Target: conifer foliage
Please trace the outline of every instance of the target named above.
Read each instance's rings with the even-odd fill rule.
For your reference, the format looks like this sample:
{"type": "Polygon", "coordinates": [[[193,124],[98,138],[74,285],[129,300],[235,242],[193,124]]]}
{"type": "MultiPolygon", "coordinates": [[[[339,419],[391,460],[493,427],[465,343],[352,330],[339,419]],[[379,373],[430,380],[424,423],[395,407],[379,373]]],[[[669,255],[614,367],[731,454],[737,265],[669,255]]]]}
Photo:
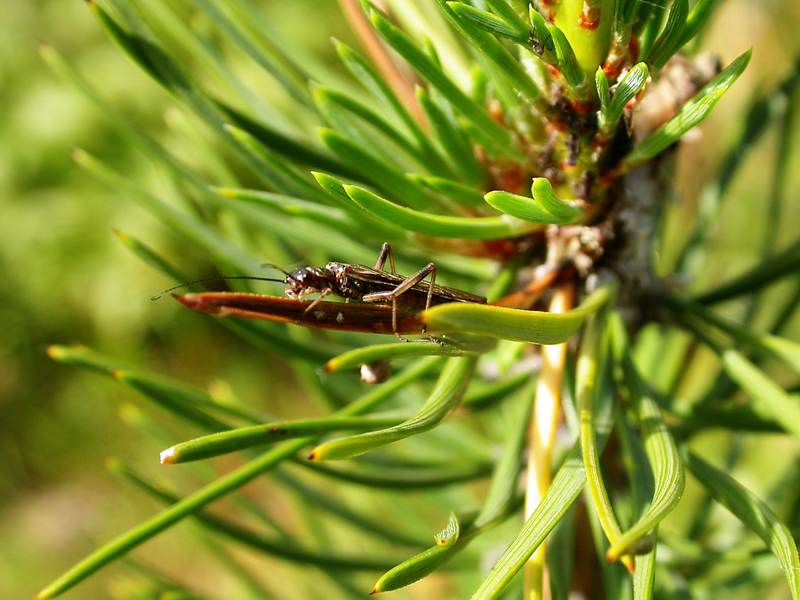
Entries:
{"type": "MultiPolygon", "coordinates": [[[[590,598],[666,598],[680,590],[698,597],[726,597],[735,588],[751,595],[780,580],[793,599],[800,599],[800,561],[793,536],[800,478],[795,468],[770,498],[760,498],[731,476],[723,458],[704,459],[692,444],[697,434],[716,427],[754,435],[800,436],[800,402],[773,378],[777,371],[800,375],[800,345],[783,336],[799,298],[800,239],[784,248],[759,248],[752,268],[711,289],[686,284],[699,270],[728,185],[748,149],[774,121],[790,132],[800,62],[784,65],[785,79],[751,103],[742,135],[705,187],[696,213],[670,265],[655,265],[673,182],[673,159],[682,137],[705,119],[749,65],[749,50],[725,64],[701,52],[701,36],[721,3],[714,0],[394,0],[338,3],[353,32],[350,41],[332,41],[337,66],[317,64],[270,29],[254,0],[185,0],[169,3],[107,0],[86,4],[122,53],[167,91],[197,127],[197,157],[180,156],[130,123],[102,98],[102,83],[76,70],[51,47],[42,51],[50,66],[78,87],[166,177],[171,193],[151,189],[84,151],[75,152],[76,164],[135,201],[230,280],[193,283],[178,299],[241,338],[244,351],[282,357],[318,408],[306,418],[288,420],[260,402],[222,403],[204,391],[123,365],[83,347],[51,347],[52,359],[112,377],[185,422],[186,438],[164,440],[164,475],[233,453],[233,470],[198,472],[207,483],[189,491],[148,480],[134,466],[111,460],[109,470],[165,506],[150,519],[110,540],[43,589],[38,598],[56,597],[151,540],[190,518],[210,534],[210,550],[245,598],[353,598],[396,590],[434,577],[448,587],[439,597],[567,599],[571,590],[590,598]],[[433,307],[399,308],[403,339],[376,336],[363,322],[383,318],[382,332],[391,334],[390,306],[345,304],[326,330],[314,327],[330,305],[271,298],[254,308],[251,292],[282,297],[283,284],[235,278],[265,275],[262,263],[321,265],[333,261],[371,266],[388,240],[398,273],[409,275],[432,260],[438,284],[488,297],[488,302],[437,302],[433,307]],[[226,51],[237,51],[264,72],[282,102],[270,106],[226,61],[226,51]],[[279,581],[238,563],[228,546],[266,555],[265,565],[292,563],[303,577],[279,581]],[[688,399],[682,387],[700,347],[718,356],[704,393],[688,399]],[[258,477],[294,494],[279,519],[274,505],[241,490],[258,477]],[[700,506],[691,525],[661,526],[683,499],[687,477],[699,484],[692,500],[700,506]],[[709,514],[717,503],[741,523],[720,546],[709,541],[709,514]],[[784,299],[765,307],[762,291],[781,280],[795,286],[784,299]],[[769,317],[760,329],[751,322],[756,309],[769,317]],[[722,304],[743,306],[734,320],[722,304]],[[235,295],[204,295],[225,285],[235,295]],[[357,382],[358,369],[377,384],[357,382]],[[306,533],[285,526],[297,519],[306,533]]],[[[125,231],[118,238],[132,253],[179,285],[200,269],[170,259],[125,231]]],[[[215,596],[215,589],[197,589],[189,571],[179,583],[149,572],[153,588],[180,597],[215,596]]],[[[754,207],[754,220],[779,214],[790,133],[783,134],[767,216],[754,207]]]]}

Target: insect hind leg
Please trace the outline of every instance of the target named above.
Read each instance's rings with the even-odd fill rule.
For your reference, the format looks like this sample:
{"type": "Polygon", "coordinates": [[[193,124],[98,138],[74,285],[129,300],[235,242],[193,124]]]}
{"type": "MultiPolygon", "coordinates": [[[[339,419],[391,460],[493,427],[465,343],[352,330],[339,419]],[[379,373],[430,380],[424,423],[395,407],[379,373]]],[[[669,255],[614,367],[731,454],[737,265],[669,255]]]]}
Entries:
{"type": "MultiPolygon", "coordinates": [[[[425,310],[430,308],[435,281],[436,273],[436,268],[435,263],[431,262],[416,273],[406,278],[396,287],[393,290],[368,294],[362,297],[362,302],[386,302],[391,301],[393,314],[392,319],[394,332],[397,336],[396,320],[397,306],[397,299],[403,294],[421,282],[429,275],[431,279],[427,293],[425,310]]],[[[422,331],[423,335],[427,333],[427,328],[423,324],[422,331]]]]}

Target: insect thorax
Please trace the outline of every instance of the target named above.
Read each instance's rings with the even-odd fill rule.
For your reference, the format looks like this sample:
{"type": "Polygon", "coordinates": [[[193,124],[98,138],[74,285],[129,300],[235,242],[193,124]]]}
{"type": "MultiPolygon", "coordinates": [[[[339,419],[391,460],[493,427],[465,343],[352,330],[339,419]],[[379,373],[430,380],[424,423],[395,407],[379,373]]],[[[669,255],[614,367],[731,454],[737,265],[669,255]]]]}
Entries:
{"type": "Polygon", "coordinates": [[[371,290],[364,287],[363,283],[359,280],[351,278],[348,273],[348,265],[344,263],[334,262],[329,262],[325,268],[331,275],[330,281],[331,285],[331,291],[342,298],[355,299],[359,299],[371,290]]]}

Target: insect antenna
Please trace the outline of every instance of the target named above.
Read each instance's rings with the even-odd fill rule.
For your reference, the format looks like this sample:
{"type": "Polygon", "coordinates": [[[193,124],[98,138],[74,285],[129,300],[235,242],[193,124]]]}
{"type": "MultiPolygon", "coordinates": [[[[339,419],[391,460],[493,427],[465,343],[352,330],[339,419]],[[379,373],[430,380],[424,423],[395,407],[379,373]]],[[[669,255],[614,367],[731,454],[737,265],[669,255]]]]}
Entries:
{"type": "Polygon", "coordinates": [[[288,276],[289,272],[276,264],[268,262],[260,263],[260,267],[265,268],[273,268],[288,276]]]}
{"type": "Polygon", "coordinates": [[[224,280],[251,280],[273,282],[284,283],[283,279],[270,278],[251,276],[216,276],[218,277],[203,278],[190,281],[173,286],[164,290],[158,294],[151,297],[151,302],[159,299],[164,295],[172,291],[201,283],[224,280]]]}

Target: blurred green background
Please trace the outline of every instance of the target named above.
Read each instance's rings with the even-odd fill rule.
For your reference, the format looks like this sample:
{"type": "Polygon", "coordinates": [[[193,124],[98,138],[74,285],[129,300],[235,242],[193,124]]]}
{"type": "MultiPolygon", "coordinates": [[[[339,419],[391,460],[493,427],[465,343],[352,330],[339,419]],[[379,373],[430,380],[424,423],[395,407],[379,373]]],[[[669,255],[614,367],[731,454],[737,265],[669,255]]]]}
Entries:
{"type": "MultiPolygon", "coordinates": [[[[155,507],[105,473],[104,459],[112,454],[157,473],[157,445],[120,423],[120,407],[135,397],[111,381],[48,361],[44,350],[51,343],[81,343],[223,395],[233,389],[240,398],[272,398],[272,411],[296,415],[298,398],[278,357],[254,353],[215,324],[168,301],[150,302],[149,297],[169,283],[133,257],[114,237],[112,227],[129,232],[189,265],[193,261],[129,195],[107,188],[73,165],[71,150],[82,146],[138,180],[154,178],[145,159],[124,143],[109,121],[67,84],[47,69],[37,53],[41,42],[57,47],[131,121],[181,151],[190,163],[192,145],[185,134],[186,118],[166,94],[139,72],[105,36],[82,2],[58,0],[4,3],[0,31],[0,395],[0,598],[28,598],[43,584],[99,543],[152,513],[155,507]]],[[[681,149],[677,200],[667,232],[679,232],[690,217],[700,187],[742,125],[740,117],[753,94],[780,79],[799,50],[800,5],[794,0],[726,0],[704,42],[727,62],[751,45],[755,52],[750,68],[702,129],[705,134],[681,149]]],[[[696,285],[723,279],[746,266],[765,231],[752,206],[764,205],[777,133],[772,130],[753,151],[728,195],[719,227],[713,237],[713,256],[696,285]]],[[[269,26],[322,61],[334,62],[329,37],[349,37],[334,1],[260,2],[269,26]]],[[[145,556],[171,572],[191,571],[199,586],[212,575],[201,568],[202,556],[175,555],[171,550],[189,544],[185,526],[146,546],[145,556]]],[[[789,192],[779,240],[795,237],[800,210],[794,191],[800,183],[800,153],[791,157],[789,192]]],[[[118,570],[113,567],[71,593],[70,598],[103,598],[120,585],[118,570]]],[[[769,441],[751,449],[743,469],[775,454],[769,441]]],[[[744,471],[743,480],[758,491],[773,481],[744,471]]],[[[267,80],[254,86],[265,98],[275,95],[267,80]]],[[[706,443],[725,445],[725,439],[709,439],[706,443]]],[[[218,595],[226,597],[224,581],[218,595]]]]}

